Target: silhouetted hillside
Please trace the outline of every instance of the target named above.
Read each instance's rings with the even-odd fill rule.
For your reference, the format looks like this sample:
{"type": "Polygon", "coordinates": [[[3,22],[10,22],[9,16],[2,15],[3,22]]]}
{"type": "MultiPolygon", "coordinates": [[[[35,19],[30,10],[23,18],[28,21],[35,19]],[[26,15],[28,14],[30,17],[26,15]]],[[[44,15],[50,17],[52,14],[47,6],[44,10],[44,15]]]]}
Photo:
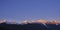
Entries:
{"type": "Polygon", "coordinates": [[[34,23],[22,24],[11,24],[1,23],[0,26],[0,30],[60,30],[60,24],[56,25],[57,24],[47,24],[45,25],[41,23],[34,23]]]}

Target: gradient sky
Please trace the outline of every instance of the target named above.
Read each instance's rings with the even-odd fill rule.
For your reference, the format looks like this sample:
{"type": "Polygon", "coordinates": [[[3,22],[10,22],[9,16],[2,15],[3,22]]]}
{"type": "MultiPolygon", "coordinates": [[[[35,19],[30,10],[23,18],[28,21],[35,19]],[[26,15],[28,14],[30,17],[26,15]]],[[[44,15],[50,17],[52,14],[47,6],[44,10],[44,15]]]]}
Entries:
{"type": "Polygon", "coordinates": [[[21,21],[25,19],[30,20],[45,19],[45,20],[56,19],[60,20],[60,0],[0,0],[0,19],[15,20],[17,21],[21,20],[21,21]]]}

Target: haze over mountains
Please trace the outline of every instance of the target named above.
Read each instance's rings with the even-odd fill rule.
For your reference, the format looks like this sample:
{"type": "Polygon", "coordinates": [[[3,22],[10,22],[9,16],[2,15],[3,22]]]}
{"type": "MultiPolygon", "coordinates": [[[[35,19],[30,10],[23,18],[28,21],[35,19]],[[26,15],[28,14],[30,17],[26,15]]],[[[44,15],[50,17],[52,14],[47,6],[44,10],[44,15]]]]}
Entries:
{"type": "Polygon", "coordinates": [[[15,21],[9,22],[5,20],[0,20],[0,30],[60,30],[60,22],[55,20],[50,21],[42,20],[33,20],[29,21],[25,20],[20,24],[17,24],[15,21]]]}
{"type": "Polygon", "coordinates": [[[21,23],[16,23],[18,22],[11,20],[13,21],[9,22],[6,20],[0,20],[0,23],[2,23],[6,22],[8,24],[20,24],[24,23],[22,24],[33,23],[39,23],[46,24],[44,23],[49,24],[60,24],[60,21],[52,20],[50,21],[41,19],[39,20],[29,20],[31,21],[25,20],[21,22],[20,20],[21,23]]]}

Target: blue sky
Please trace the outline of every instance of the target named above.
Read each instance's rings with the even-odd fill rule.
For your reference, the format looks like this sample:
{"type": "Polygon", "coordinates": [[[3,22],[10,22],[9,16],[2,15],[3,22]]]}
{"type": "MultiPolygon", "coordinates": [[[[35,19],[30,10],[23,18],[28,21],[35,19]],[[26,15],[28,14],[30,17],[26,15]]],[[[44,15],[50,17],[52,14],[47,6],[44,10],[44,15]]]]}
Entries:
{"type": "Polygon", "coordinates": [[[20,21],[27,19],[28,20],[32,20],[43,19],[48,20],[52,19],[56,19],[60,20],[60,0],[0,0],[0,19],[15,20],[17,21],[22,20],[20,21]]]}

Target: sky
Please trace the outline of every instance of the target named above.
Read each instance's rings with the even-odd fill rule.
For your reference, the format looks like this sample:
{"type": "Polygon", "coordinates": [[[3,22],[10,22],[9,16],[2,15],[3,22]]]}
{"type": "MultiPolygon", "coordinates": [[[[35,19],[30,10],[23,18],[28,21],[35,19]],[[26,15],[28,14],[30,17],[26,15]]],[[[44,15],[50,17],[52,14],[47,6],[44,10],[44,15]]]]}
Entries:
{"type": "Polygon", "coordinates": [[[18,21],[27,20],[34,20],[43,19],[48,20],[55,19],[60,20],[60,0],[0,0],[0,19],[5,19],[9,21],[12,20],[16,20],[18,23],[18,21]]]}

